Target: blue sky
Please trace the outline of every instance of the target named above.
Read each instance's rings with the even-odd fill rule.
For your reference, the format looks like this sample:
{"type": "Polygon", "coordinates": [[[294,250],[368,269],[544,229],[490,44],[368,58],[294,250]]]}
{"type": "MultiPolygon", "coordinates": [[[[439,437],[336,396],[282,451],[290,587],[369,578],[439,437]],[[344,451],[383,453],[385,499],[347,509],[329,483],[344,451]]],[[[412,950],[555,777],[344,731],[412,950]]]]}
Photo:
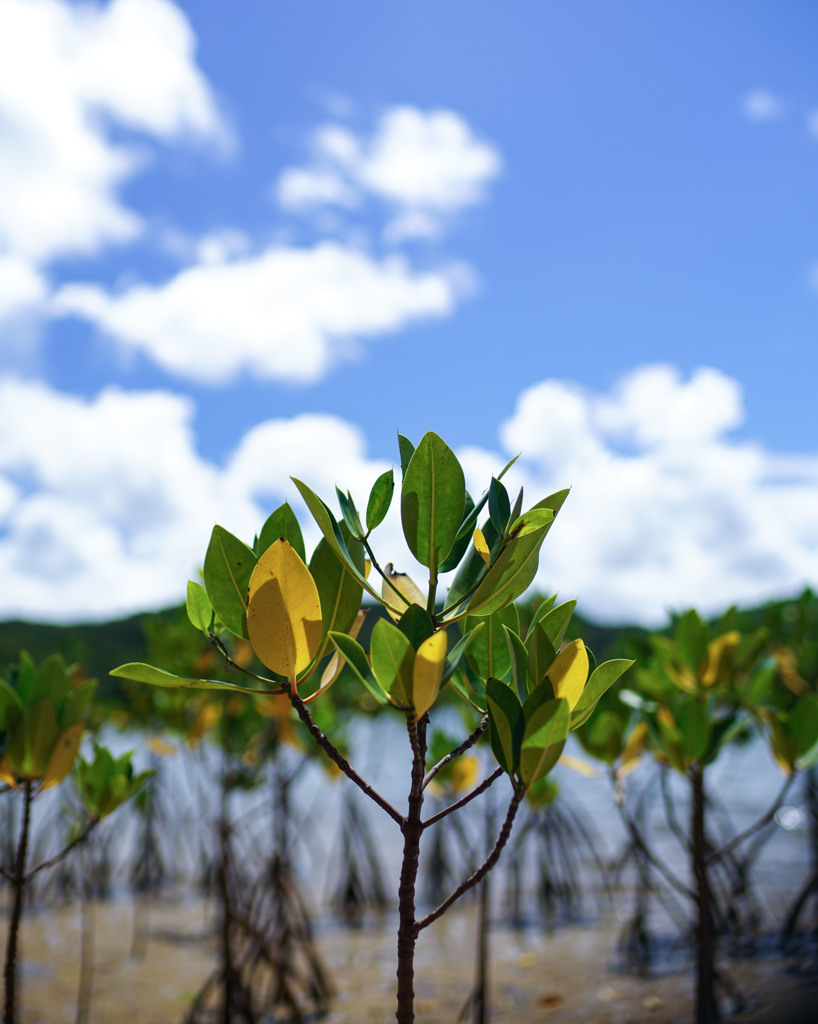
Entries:
{"type": "MultiPolygon", "coordinates": [[[[539,585],[572,597],[597,618],[661,623],[668,609],[696,604],[708,611],[789,593],[818,580],[818,449],[814,395],[818,369],[818,72],[814,57],[818,11],[813,3],[535,2],[279,4],[124,0],[80,5],[61,0],[0,0],[0,614],[63,621],[123,614],[176,601],[201,558],[214,520],[249,538],[275,503],[296,497],[287,475],[303,475],[329,496],[336,480],[360,495],[396,455],[395,434],[436,430],[459,452],[474,490],[519,450],[515,479],[532,499],[570,484],[571,499],[544,552],[539,585]]],[[[393,520],[382,531],[388,559],[411,569],[393,520]]]]}

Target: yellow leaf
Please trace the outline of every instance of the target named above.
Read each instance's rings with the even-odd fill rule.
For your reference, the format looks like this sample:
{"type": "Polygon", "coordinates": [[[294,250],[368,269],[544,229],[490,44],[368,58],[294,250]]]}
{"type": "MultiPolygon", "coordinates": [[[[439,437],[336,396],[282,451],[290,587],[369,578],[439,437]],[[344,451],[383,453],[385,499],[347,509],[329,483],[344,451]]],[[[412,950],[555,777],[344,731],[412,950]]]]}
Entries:
{"type": "Polygon", "coordinates": [[[620,761],[623,769],[633,761],[635,766],[642,754],[646,748],[645,740],[647,735],[647,724],[644,722],[639,722],[632,730],[625,744],[620,761]]]}
{"type": "Polygon", "coordinates": [[[12,771],[8,756],[6,753],[0,761],[0,781],[16,789],[22,788],[18,784],[12,771]]]}
{"type": "Polygon", "coordinates": [[[159,756],[165,757],[173,755],[177,749],[175,745],[169,743],[159,736],[150,736],[147,741],[147,746],[151,751],[159,756]]]}
{"type": "Polygon", "coordinates": [[[68,727],[58,736],[49,759],[41,784],[41,791],[58,784],[67,776],[73,765],[79,750],[81,739],[85,729],[85,723],[81,721],[75,723],[68,727]]]}
{"type": "Polygon", "coordinates": [[[400,608],[400,612],[396,614],[388,609],[390,615],[394,621],[398,622],[405,610],[412,604],[417,604],[426,608],[426,598],[416,584],[407,574],[394,572],[392,564],[388,563],[384,570],[389,582],[385,579],[382,584],[382,596],[387,603],[400,608]],[[395,593],[396,589],[401,596],[406,607],[401,607],[401,601],[395,593]]]}
{"type": "Polygon", "coordinates": [[[809,685],[798,671],[798,662],[794,651],[788,648],[781,648],[775,652],[775,658],[776,668],[784,684],[797,696],[801,696],[809,689],[809,685]]]}
{"type": "Polygon", "coordinates": [[[559,763],[586,777],[593,778],[598,777],[598,773],[596,769],[587,762],[579,758],[569,755],[563,754],[559,759],[559,763]]]}
{"type": "Polygon", "coordinates": [[[257,562],[249,581],[247,621],[249,639],[259,659],[272,671],[289,679],[294,686],[298,674],[310,665],[320,646],[322,627],[320,600],[315,583],[306,566],[287,540],[281,538],[273,543],[257,562]]]}
{"type": "Polygon", "coordinates": [[[490,564],[490,552],[489,547],[482,532],[479,528],[475,528],[473,535],[473,542],[476,550],[480,556],[487,565],[490,564]]]}
{"type": "Polygon", "coordinates": [[[479,767],[478,758],[473,755],[467,755],[457,758],[452,765],[450,783],[452,793],[456,795],[472,788],[477,778],[479,767]]]}
{"type": "Polygon", "coordinates": [[[566,645],[560,652],[549,668],[546,674],[552,684],[555,697],[567,699],[570,710],[574,709],[583,691],[588,676],[589,662],[587,651],[582,640],[578,639],[566,645]]]}
{"type": "Polygon", "coordinates": [[[733,651],[741,639],[741,635],[738,631],[734,630],[725,633],[711,641],[707,647],[703,665],[700,670],[701,685],[706,688],[712,686],[718,682],[723,682],[730,667],[730,658],[733,651]]]}
{"type": "Polygon", "coordinates": [[[413,704],[418,720],[433,705],[438,695],[447,653],[447,635],[445,630],[440,630],[429,637],[421,644],[416,654],[413,670],[413,704]]]}

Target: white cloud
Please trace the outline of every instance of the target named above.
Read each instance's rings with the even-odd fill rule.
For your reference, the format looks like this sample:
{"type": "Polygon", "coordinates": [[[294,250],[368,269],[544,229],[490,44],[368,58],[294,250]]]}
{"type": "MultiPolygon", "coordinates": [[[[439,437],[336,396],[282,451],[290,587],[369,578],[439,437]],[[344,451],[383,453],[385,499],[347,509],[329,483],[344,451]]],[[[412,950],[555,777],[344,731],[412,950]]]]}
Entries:
{"type": "Polygon", "coordinates": [[[0,248],[42,262],[66,253],[93,252],[104,244],[129,241],[143,229],[140,217],[120,202],[117,187],[144,163],[144,155],[111,140],[105,127],[112,123],[167,141],[190,135],[224,147],[229,137],[206,81],[195,64],[195,40],[186,18],[170,0],[114,0],[105,7],[69,4],[61,0],[0,0],[0,196],[0,248]]]}
{"type": "Polygon", "coordinates": [[[312,162],[306,167],[286,169],[276,183],[276,196],[286,209],[301,210],[331,204],[349,208],[358,204],[364,194],[370,194],[398,209],[399,227],[390,229],[393,240],[409,237],[414,226],[421,228],[413,233],[425,236],[438,232],[445,216],[483,200],[487,184],[500,173],[502,161],[496,149],[478,138],[464,119],[448,109],[425,111],[403,105],[385,110],[369,138],[355,133],[340,124],[327,124],[316,131],[311,140],[312,162]]]}
{"type": "Polygon", "coordinates": [[[608,395],[593,395],[557,381],[547,381],[524,392],[511,419],[500,430],[507,453],[523,452],[510,478],[525,480],[528,495],[540,495],[570,485],[572,492],[543,550],[540,579],[545,589],[559,590],[564,597],[578,595],[585,612],[602,619],[660,624],[667,610],[695,606],[713,614],[735,602],[747,604],[791,592],[808,583],[818,583],[818,455],[796,461],[764,451],[758,444],[733,442],[724,435],[744,420],[739,384],[714,370],[699,369],[686,382],[670,367],[643,367],[629,375],[608,395]],[[631,447],[623,454],[622,441],[631,447]]]}
{"type": "Polygon", "coordinates": [[[742,99],[741,106],[742,114],[747,120],[755,122],[763,122],[781,119],[785,112],[785,106],[782,100],[767,89],[757,88],[746,93],[742,99]]]}
{"type": "Polygon", "coordinates": [[[43,277],[28,261],[13,255],[0,255],[0,325],[6,320],[16,316],[33,307],[39,306],[46,296],[47,286],[43,277]]]}
{"type": "MultiPolygon", "coordinates": [[[[523,453],[507,476],[510,491],[525,485],[526,505],[567,485],[572,490],[543,548],[537,585],[566,599],[578,596],[583,612],[604,621],[663,624],[667,610],[693,606],[715,614],[734,602],[746,605],[818,584],[818,454],[785,457],[726,436],[742,415],[737,383],[713,370],[698,370],[687,379],[666,367],[641,367],[606,394],[594,394],[558,381],[542,381],[522,394],[511,417],[499,428],[499,451],[471,448],[458,451],[475,496],[513,454],[523,453]],[[670,426],[663,425],[663,408],[643,396],[655,386],[670,411],[670,426]],[[680,427],[686,417],[693,428],[687,437],[680,427]],[[622,452],[625,424],[630,450],[622,452]]],[[[245,434],[222,467],[202,457],[196,450],[191,402],[166,393],[128,393],[109,388],[91,402],[61,395],[42,384],[0,378],[0,563],[0,616],[62,621],[109,617],[183,600],[185,582],[201,564],[214,521],[249,541],[274,506],[290,500],[305,527],[309,549],[319,535],[288,476],[300,476],[335,508],[334,484],[349,488],[363,510],[371,485],[387,464],[368,455],[362,429],[331,415],[306,415],[260,423],[245,434]]],[[[423,579],[400,539],[398,500],[373,540],[378,556],[423,579]]]]}
{"type": "Polygon", "coordinates": [[[469,272],[456,266],[417,274],[398,255],[377,262],[365,253],[326,242],[311,249],[273,248],[258,255],[228,262],[190,267],[160,286],[138,285],[114,296],[93,285],[68,285],[55,296],[55,312],[85,317],[128,347],[140,350],[170,372],[211,384],[221,384],[245,370],[264,378],[306,382],[318,380],[337,362],[354,354],[359,339],[394,331],[419,318],[448,316],[469,288],[469,272]]]}

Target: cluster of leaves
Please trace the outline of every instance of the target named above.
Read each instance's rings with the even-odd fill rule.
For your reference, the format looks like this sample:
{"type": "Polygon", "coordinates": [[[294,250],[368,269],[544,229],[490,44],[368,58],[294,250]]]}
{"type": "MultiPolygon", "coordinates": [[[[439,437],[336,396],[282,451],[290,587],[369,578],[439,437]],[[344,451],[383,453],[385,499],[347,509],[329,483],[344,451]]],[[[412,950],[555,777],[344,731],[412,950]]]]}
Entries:
{"type": "Polygon", "coordinates": [[[546,775],[559,758],[569,730],[583,724],[601,696],[630,663],[624,659],[596,666],[582,641],[562,642],[574,603],[553,607],[554,601],[543,603],[523,640],[514,602],[527,590],[537,572],[540,547],[568,493],[560,490],[523,511],[522,489],[513,503],[502,481],[507,465],[476,502],[467,490],[462,467],[451,449],[431,431],[416,446],[399,436],[402,475],[400,511],[404,537],[412,556],[429,571],[426,595],[410,577],[379,565],[369,539],[388,513],[396,487],[391,469],[374,481],[363,517],[350,493],[337,489],[340,517],[302,480],[293,481],[323,535],[308,561],[298,521],[288,503],[273,511],[250,546],[217,524],[204,558],[203,583],[188,584],[187,611],[191,622],[221,648],[231,666],[227,634],[248,642],[269,675],[251,673],[252,687],[231,681],[181,676],[140,662],[121,666],[112,674],[161,686],[190,686],[258,693],[298,693],[307,704],[326,691],[346,665],[378,704],[400,710],[412,721],[419,721],[434,705],[447,682],[469,704],[489,719],[491,746],[502,768],[524,789],[546,775]],[[372,628],[368,652],[357,639],[365,593],[386,612],[372,628]],[[444,600],[438,601],[438,581],[442,573],[454,573],[444,600]]]}

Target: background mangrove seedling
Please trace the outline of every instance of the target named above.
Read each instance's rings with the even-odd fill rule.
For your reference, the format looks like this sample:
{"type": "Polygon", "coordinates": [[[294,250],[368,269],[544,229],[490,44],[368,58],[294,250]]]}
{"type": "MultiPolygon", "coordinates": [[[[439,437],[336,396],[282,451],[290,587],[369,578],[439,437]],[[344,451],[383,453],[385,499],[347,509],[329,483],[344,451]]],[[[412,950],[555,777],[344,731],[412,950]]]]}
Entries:
{"type": "Polygon", "coordinates": [[[402,834],[403,852],[398,888],[397,1020],[403,1024],[414,1020],[414,953],[418,935],[488,874],[500,857],[528,788],[547,776],[560,757],[569,731],[580,726],[591,714],[597,701],[631,663],[622,659],[598,665],[580,639],[565,643],[565,628],[573,606],[542,605],[523,639],[515,604],[536,577],[540,548],[568,494],[562,490],[523,510],[522,490],[513,502],[501,481],[507,466],[476,502],[466,490],[463,470],[451,449],[431,431],[416,445],[399,435],[401,470],[400,517],[408,550],[429,574],[425,591],[387,562],[379,562],[370,538],[387,514],[395,487],[391,470],[375,480],[362,515],[349,491],[337,489],[340,519],[305,482],[293,481],[323,536],[308,562],[299,522],[287,504],[274,511],[250,546],[216,525],[204,561],[204,585],[189,583],[187,607],[190,619],[224,655],[226,667],[243,673],[243,682],[180,676],[141,662],[121,666],[111,674],[154,685],[218,689],[260,695],[285,694],[313,740],[355,785],[390,817],[402,834]],[[319,725],[310,706],[332,686],[345,664],[375,701],[404,719],[410,758],[406,811],[400,811],[355,770],[319,725]],[[484,862],[424,917],[416,915],[416,888],[424,832],[481,794],[503,776],[511,790],[502,824],[484,862]],[[424,820],[425,789],[445,766],[471,749],[486,732],[498,766],[477,787],[424,820]],[[431,713],[446,684],[478,713],[478,726],[432,766],[427,766],[427,733],[431,713]],[[371,631],[368,652],[355,637],[364,592],[382,614],[371,631]],[[248,641],[267,672],[263,675],[237,663],[230,655],[230,636],[248,641]],[[444,597],[441,576],[454,572],[444,597]]]}
{"type": "Polygon", "coordinates": [[[28,863],[33,801],[45,791],[63,782],[77,761],[88,709],[96,684],[83,678],[76,669],[68,669],[60,655],[53,655],[37,666],[25,651],[0,682],[0,782],[18,794],[22,805],[21,822],[12,867],[0,867],[0,873],[12,885],[12,903],[4,966],[4,1001],[3,1024],[15,1024],[18,1018],[17,967],[19,935],[27,887],[35,876],[61,861],[74,847],[86,840],[98,823],[138,791],[151,773],[134,774],[129,753],[115,761],[108,751],[96,745],[94,760],[89,763],[79,759],[78,788],[86,813],[86,822],[58,853],[33,867],[28,863]]]}

